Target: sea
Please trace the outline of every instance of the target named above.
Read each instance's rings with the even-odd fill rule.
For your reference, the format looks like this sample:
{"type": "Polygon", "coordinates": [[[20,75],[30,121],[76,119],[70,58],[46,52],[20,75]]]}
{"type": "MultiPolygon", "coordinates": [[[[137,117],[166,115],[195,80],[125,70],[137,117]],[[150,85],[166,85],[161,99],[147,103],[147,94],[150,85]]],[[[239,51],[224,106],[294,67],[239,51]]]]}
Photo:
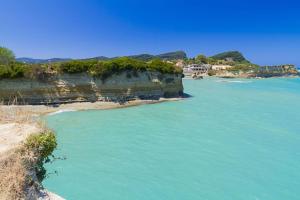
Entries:
{"type": "Polygon", "coordinates": [[[238,79],[229,79],[207,78],[201,80],[184,80],[184,92],[192,96],[184,100],[110,110],[99,110],[57,113],[46,118],[47,124],[57,133],[58,147],[54,154],[56,158],[53,162],[46,165],[48,176],[43,183],[46,189],[55,193],[69,200],[300,200],[300,78],[238,79]]]}

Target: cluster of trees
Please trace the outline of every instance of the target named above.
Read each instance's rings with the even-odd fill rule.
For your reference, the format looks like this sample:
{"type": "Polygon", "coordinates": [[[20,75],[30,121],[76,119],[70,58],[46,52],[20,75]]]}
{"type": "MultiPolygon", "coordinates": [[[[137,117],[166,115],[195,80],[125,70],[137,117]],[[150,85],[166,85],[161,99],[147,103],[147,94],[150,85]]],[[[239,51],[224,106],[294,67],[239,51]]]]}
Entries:
{"type": "Polygon", "coordinates": [[[15,61],[15,57],[14,53],[10,50],[4,47],[0,47],[0,64],[2,65],[6,65],[14,61],[15,61]]]}
{"type": "Polygon", "coordinates": [[[177,74],[181,74],[182,70],[171,63],[165,62],[159,59],[155,59],[148,62],[146,62],[139,60],[126,57],[121,57],[110,60],[105,61],[89,60],[81,61],[83,60],[77,60],[59,63],[58,63],[57,67],[58,71],[65,73],[74,73],[87,72],[93,76],[98,77],[105,79],[111,75],[120,73],[126,71],[132,71],[136,72],[143,71],[157,71],[162,73],[177,74]]]}
{"type": "Polygon", "coordinates": [[[11,78],[22,77],[24,74],[26,67],[21,63],[16,62],[14,53],[10,50],[4,47],[0,47],[0,78],[11,78]]]}
{"type": "Polygon", "coordinates": [[[94,59],[86,60],[74,60],[63,62],[52,63],[42,64],[30,64],[20,63],[16,61],[13,53],[8,49],[1,47],[0,50],[0,78],[8,78],[29,77],[31,78],[44,77],[40,75],[51,73],[78,73],[87,72],[93,76],[98,77],[105,79],[110,76],[116,73],[120,73],[126,71],[132,71],[136,72],[143,71],[157,71],[163,73],[178,74],[182,74],[182,69],[177,67],[172,63],[163,61],[157,58],[147,62],[127,57],[121,57],[109,60],[102,61],[94,59]]]}

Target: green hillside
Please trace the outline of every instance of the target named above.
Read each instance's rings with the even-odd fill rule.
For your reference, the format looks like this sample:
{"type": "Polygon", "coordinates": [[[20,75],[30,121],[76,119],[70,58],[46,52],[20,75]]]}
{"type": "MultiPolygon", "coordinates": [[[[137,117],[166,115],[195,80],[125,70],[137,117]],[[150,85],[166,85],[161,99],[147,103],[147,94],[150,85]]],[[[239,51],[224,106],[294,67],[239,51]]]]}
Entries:
{"type": "Polygon", "coordinates": [[[228,51],[226,52],[220,53],[210,57],[211,58],[217,60],[223,60],[237,62],[249,62],[243,55],[243,54],[238,51],[228,51]]]}

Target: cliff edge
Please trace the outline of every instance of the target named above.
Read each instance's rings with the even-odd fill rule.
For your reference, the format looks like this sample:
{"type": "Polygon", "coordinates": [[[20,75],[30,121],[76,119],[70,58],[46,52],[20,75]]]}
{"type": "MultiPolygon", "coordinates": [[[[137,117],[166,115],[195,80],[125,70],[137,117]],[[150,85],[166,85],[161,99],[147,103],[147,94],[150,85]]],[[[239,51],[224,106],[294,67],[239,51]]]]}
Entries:
{"type": "Polygon", "coordinates": [[[135,99],[158,99],[161,97],[171,98],[169,97],[179,97],[183,95],[182,74],[164,74],[160,72],[143,71],[143,72],[124,71],[113,75],[104,80],[100,78],[94,77],[87,73],[61,74],[54,75],[47,78],[39,79],[18,78],[12,79],[4,79],[0,80],[0,100],[5,104],[29,104],[33,105],[38,104],[57,104],[64,103],[85,102],[108,101],[115,101],[120,102],[135,99]]]}

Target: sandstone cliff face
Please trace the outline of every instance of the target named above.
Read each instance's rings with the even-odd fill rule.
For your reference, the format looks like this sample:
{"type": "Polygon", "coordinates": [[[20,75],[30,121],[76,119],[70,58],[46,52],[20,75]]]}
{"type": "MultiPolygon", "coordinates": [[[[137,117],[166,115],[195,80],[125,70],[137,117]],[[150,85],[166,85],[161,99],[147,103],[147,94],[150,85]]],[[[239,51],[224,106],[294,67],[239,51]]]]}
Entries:
{"type": "Polygon", "coordinates": [[[52,76],[49,78],[44,78],[40,80],[35,80],[22,78],[16,79],[6,79],[0,80],[0,101],[6,104],[8,103],[23,104],[43,104],[66,103],[85,101],[123,101],[136,98],[147,99],[152,99],[162,97],[180,97],[183,93],[182,78],[180,74],[164,74],[157,72],[148,72],[150,71],[133,73],[129,71],[114,75],[102,81],[100,78],[94,78],[86,73],[74,74],[65,74],[52,76]]]}

